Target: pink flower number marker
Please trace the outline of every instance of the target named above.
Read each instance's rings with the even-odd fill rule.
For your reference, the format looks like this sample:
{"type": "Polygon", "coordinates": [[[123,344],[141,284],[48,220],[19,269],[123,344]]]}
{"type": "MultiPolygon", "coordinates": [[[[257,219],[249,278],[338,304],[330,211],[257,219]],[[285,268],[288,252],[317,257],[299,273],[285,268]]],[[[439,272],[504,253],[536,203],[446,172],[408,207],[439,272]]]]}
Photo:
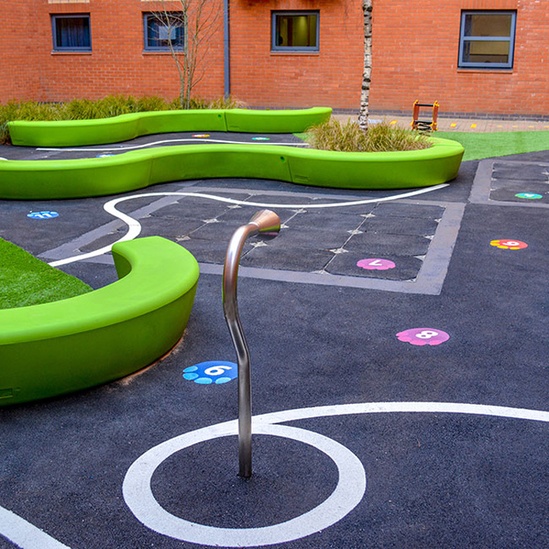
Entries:
{"type": "Polygon", "coordinates": [[[413,328],[397,333],[398,340],[409,343],[413,345],[420,346],[429,345],[433,346],[438,345],[446,341],[450,338],[449,334],[439,329],[427,328],[413,328]]]}
{"type": "Polygon", "coordinates": [[[357,267],[359,267],[368,270],[385,270],[392,269],[396,266],[394,262],[386,259],[376,258],[367,258],[361,260],[357,262],[357,267]]]}

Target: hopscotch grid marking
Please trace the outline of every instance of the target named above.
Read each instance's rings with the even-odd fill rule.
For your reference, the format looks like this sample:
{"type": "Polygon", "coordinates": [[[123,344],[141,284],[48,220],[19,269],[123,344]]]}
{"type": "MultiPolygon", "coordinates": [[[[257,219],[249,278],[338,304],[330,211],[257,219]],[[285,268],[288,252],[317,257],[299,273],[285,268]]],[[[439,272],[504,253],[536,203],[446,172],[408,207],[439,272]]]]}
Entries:
{"type": "MultiPolygon", "coordinates": [[[[436,295],[440,293],[446,274],[453,247],[463,212],[463,205],[447,203],[446,210],[456,207],[460,211],[453,212],[451,223],[445,223],[445,215],[436,231],[447,232],[450,236],[450,246],[447,245],[448,237],[437,252],[438,261],[445,262],[445,267],[441,269],[440,264],[426,261],[421,268],[425,274],[422,281],[419,275],[414,282],[355,277],[351,276],[310,273],[269,269],[242,268],[242,275],[273,280],[282,280],[290,282],[375,289],[405,293],[414,293],[436,295]]],[[[141,232],[141,224],[133,217],[116,209],[117,204],[134,199],[149,197],[195,197],[209,199],[233,205],[288,209],[316,209],[339,208],[406,199],[447,187],[448,183],[432,187],[389,196],[323,204],[275,204],[267,202],[259,202],[223,197],[206,193],[182,191],[145,193],[117,198],[104,204],[105,211],[128,226],[128,232],[116,242],[121,242],[135,239],[141,232]]],[[[50,262],[49,265],[56,267],[100,256],[111,251],[113,243],[94,251],[50,262]]],[[[202,264],[204,273],[219,274],[220,265],[202,264]]]]}

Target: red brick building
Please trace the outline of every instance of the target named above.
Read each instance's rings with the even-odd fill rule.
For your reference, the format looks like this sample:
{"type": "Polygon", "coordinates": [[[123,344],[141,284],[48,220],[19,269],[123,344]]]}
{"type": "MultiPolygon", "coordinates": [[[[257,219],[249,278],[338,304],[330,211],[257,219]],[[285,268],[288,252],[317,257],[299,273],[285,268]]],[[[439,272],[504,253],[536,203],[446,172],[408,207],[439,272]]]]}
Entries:
{"type": "MultiPolygon", "coordinates": [[[[413,100],[439,101],[443,112],[535,116],[549,116],[549,0],[373,0],[373,67],[370,105],[373,111],[410,111],[413,100]]],[[[174,62],[166,46],[167,32],[181,47],[186,38],[182,29],[168,29],[150,19],[149,14],[162,10],[181,11],[180,0],[167,0],[0,0],[0,101],[19,100],[61,101],[76,98],[98,98],[109,94],[160,95],[170,99],[178,96],[179,84],[174,62]]],[[[204,75],[193,91],[204,98],[218,97],[228,92],[254,107],[298,107],[325,105],[347,110],[358,110],[363,66],[363,24],[361,0],[206,0],[216,4],[217,19],[208,33],[206,56],[198,71],[204,75]]]]}

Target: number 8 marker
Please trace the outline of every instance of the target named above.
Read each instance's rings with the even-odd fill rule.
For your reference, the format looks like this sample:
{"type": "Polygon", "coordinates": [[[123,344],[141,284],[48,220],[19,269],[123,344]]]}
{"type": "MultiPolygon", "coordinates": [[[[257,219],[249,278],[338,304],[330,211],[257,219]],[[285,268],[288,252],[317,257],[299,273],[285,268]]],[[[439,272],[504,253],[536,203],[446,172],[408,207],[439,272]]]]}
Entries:
{"type": "Polygon", "coordinates": [[[429,339],[438,335],[439,335],[439,333],[435,331],[425,330],[415,335],[415,337],[422,339],[429,339]]]}

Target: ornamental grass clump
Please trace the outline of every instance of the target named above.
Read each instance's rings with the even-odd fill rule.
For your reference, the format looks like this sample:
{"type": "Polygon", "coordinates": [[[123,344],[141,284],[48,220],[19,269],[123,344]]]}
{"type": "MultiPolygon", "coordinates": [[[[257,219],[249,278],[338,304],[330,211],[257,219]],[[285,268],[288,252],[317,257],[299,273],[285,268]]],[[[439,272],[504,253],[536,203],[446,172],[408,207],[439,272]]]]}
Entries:
{"type": "Polygon", "coordinates": [[[433,145],[426,136],[418,132],[391,125],[385,122],[370,126],[366,132],[362,131],[356,122],[351,120],[341,122],[333,118],[326,122],[308,129],[306,136],[306,140],[312,148],[323,150],[346,152],[383,152],[416,150],[428,148],[433,145]]]}
{"type": "MultiPolygon", "coordinates": [[[[107,118],[129,113],[174,110],[181,110],[179,99],[172,101],[167,101],[161,97],[151,96],[138,98],[122,95],[111,95],[98,100],[82,99],[76,99],[66,103],[10,102],[0,106],[0,144],[9,144],[8,122],[17,120],[44,121],[67,120],[79,120],[107,118]]],[[[230,96],[210,101],[199,98],[193,98],[190,105],[191,109],[220,109],[243,108],[245,104],[230,96]]]]}

